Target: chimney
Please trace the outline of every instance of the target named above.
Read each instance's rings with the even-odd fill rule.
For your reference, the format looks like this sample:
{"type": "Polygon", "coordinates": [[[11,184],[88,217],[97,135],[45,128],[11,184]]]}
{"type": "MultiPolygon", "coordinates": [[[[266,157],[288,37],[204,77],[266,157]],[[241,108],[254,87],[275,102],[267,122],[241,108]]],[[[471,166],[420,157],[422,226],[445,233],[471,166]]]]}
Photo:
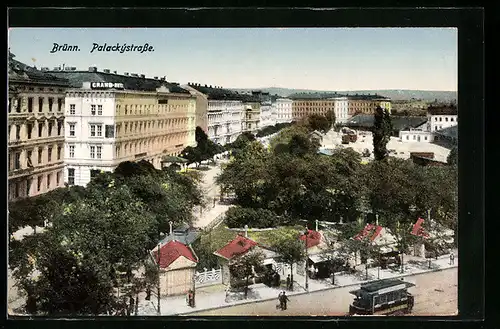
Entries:
{"type": "Polygon", "coordinates": [[[97,72],[97,67],[93,66],[92,66],[90,67],[89,67],[88,71],[91,72],[97,72]]]}
{"type": "Polygon", "coordinates": [[[113,71],[114,74],[117,74],[117,71],[113,71]]]}
{"type": "Polygon", "coordinates": [[[245,238],[248,238],[248,225],[246,225],[244,226],[245,232],[245,236],[244,234],[245,238]]]}
{"type": "Polygon", "coordinates": [[[110,70],[108,69],[104,69],[103,72],[106,73],[110,73],[110,70]]]}
{"type": "Polygon", "coordinates": [[[156,80],[158,80],[158,77],[156,76],[153,78],[156,80]]]}
{"type": "Polygon", "coordinates": [[[145,75],[143,74],[140,75],[141,78],[145,78],[145,75]]]}
{"type": "Polygon", "coordinates": [[[128,72],[124,72],[124,73],[125,76],[129,76],[129,73],[128,72]]]}
{"type": "Polygon", "coordinates": [[[169,235],[171,235],[172,237],[173,231],[173,222],[171,221],[169,221],[170,231],[169,235]]]}

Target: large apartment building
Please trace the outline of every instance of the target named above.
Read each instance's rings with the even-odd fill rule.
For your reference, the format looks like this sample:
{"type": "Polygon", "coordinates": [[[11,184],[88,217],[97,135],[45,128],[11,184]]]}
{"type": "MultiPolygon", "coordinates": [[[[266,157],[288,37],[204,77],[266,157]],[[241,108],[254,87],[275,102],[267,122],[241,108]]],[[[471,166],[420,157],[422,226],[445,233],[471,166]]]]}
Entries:
{"type": "Polygon", "coordinates": [[[335,112],[336,122],[342,123],[347,121],[351,117],[356,114],[373,114],[377,106],[384,108],[391,111],[391,99],[378,95],[342,95],[334,93],[301,93],[289,96],[293,99],[292,108],[292,115],[294,120],[299,120],[312,114],[326,115],[331,111],[335,112]]]}
{"type": "Polygon", "coordinates": [[[217,86],[207,85],[202,85],[198,83],[188,83],[188,87],[192,88],[206,96],[208,100],[207,119],[208,125],[207,134],[210,140],[218,144],[224,145],[235,141],[245,128],[245,115],[244,106],[245,96],[234,91],[217,86]]]}
{"type": "Polygon", "coordinates": [[[65,106],[65,124],[66,128],[65,153],[66,168],[64,178],[68,184],[85,186],[99,171],[112,171],[122,161],[150,161],[157,169],[161,168],[162,157],[169,155],[178,155],[185,147],[195,145],[196,111],[196,97],[176,84],[166,82],[164,78],[147,78],[143,75],[125,73],[121,75],[108,70],[98,71],[96,67],[90,67],[88,71],[77,71],[73,70],[51,71],[55,76],[64,77],[70,81],[72,88],[67,91],[65,106]]]}
{"type": "Polygon", "coordinates": [[[65,93],[68,86],[67,81],[28,66],[14,59],[14,55],[9,52],[8,76],[8,197],[10,201],[25,197],[38,195],[63,186],[64,152],[64,121],[65,93]]]}

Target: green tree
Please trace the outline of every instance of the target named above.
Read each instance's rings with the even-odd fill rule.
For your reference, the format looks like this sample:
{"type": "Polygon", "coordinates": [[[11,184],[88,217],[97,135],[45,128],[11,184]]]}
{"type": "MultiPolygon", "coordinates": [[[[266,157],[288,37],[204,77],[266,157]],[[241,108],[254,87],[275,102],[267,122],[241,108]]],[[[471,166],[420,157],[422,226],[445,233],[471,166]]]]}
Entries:
{"type": "Polygon", "coordinates": [[[274,250],[278,253],[278,260],[289,265],[291,273],[291,290],[293,290],[293,281],[294,283],[293,274],[293,265],[304,260],[305,258],[305,244],[296,237],[291,237],[287,236],[280,239],[276,241],[272,248],[274,250]]]}
{"type": "Polygon", "coordinates": [[[336,122],[336,116],[334,111],[333,110],[329,110],[326,114],[325,116],[327,119],[329,124],[329,128],[331,128],[335,126],[336,122]]]}
{"type": "Polygon", "coordinates": [[[393,129],[391,118],[389,111],[378,106],[375,110],[374,119],[373,138],[374,152],[374,156],[377,161],[386,159],[388,157],[387,144],[389,142],[393,129]]]}
{"type": "Polygon", "coordinates": [[[229,209],[226,213],[225,221],[228,227],[233,228],[242,228],[246,225],[252,228],[264,228],[275,227],[278,223],[278,219],[276,214],[269,210],[265,209],[242,208],[242,207],[237,206],[229,209]]]}
{"type": "Polygon", "coordinates": [[[458,151],[456,146],[451,149],[449,154],[447,158],[447,163],[450,165],[454,165],[456,166],[458,162],[458,151]]]}
{"type": "Polygon", "coordinates": [[[109,187],[105,190],[94,190],[89,192],[86,198],[66,206],[65,211],[54,216],[53,225],[42,234],[36,235],[36,248],[31,248],[12,266],[16,269],[13,273],[22,289],[29,291],[40,312],[48,315],[67,314],[78,315],[91,314],[95,315],[108,313],[117,300],[113,291],[112,268],[119,265],[131,270],[139,265],[147,254],[148,236],[153,219],[145,210],[141,203],[137,201],[126,187],[109,187]],[[31,264],[30,272],[37,271],[38,276],[26,275],[26,271],[19,270],[24,264],[31,264]],[[29,260],[30,256],[35,262],[29,260]]]}
{"type": "Polygon", "coordinates": [[[322,132],[324,133],[328,131],[331,126],[331,124],[330,120],[326,117],[322,115],[317,114],[313,114],[308,117],[308,124],[311,131],[317,130],[322,132]]]}
{"type": "Polygon", "coordinates": [[[240,280],[244,280],[244,295],[246,300],[248,294],[248,289],[250,281],[250,278],[254,276],[256,272],[260,272],[264,259],[264,255],[260,252],[250,252],[234,259],[230,266],[230,271],[231,277],[240,280]]]}
{"type": "MultiPolygon", "coordinates": [[[[188,146],[181,152],[180,156],[188,161],[187,163],[188,165],[194,163],[195,163],[198,168],[200,164],[204,159],[204,155],[203,155],[201,150],[198,146],[196,147],[188,146]]],[[[202,144],[205,145],[207,144],[202,144]]]]}
{"type": "Polygon", "coordinates": [[[265,183],[269,180],[268,175],[268,154],[260,142],[254,141],[249,144],[240,151],[225,167],[221,173],[217,176],[216,181],[221,188],[226,191],[233,191],[236,195],[239,204],[244,207],[257,208],[264,208],[263,203],[264,202],[263,195],[265,183]]]}

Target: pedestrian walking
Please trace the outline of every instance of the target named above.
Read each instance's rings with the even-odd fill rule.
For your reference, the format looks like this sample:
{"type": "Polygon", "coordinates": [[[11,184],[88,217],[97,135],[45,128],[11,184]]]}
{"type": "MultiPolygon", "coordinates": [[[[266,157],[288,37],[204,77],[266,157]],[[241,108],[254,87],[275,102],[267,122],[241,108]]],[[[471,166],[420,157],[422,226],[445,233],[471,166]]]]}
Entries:
{"type": "Polygon", "coordinates": [[[454,265],[454,259],[455,257],[453,251],[450,253],[450,265],[454,265]]]}
{"type": "Polygon", "coordinates": [[[214,197],[213,200],[213,206],[215,209],[216,203],[216,197],[214,197]]]}
{"type": "Polygon", "coordinates": [[[282,309],[285,310],[287,309],[287,303],[289,300],[287,296],[286,297],[286,293],[287,292],[283,291],[281,297],[281,298],[283,302],[283,304],[282,309]]]}
{"type": "Polygon", "coordinates": [[[287,277],[286,282],[286,289],[289,290],[290,290],[291,286],[291,280],[290,273],[287,277]]]}
{"type": "Polygon", "coordinates": [[[283,292],[280,292],[278,296],[278,299],[279,303],[280,304],[276,305],[276,309],[278,309],[278,308],[282,310],[283,310],[283,297],[282,299],[283,292]]]}

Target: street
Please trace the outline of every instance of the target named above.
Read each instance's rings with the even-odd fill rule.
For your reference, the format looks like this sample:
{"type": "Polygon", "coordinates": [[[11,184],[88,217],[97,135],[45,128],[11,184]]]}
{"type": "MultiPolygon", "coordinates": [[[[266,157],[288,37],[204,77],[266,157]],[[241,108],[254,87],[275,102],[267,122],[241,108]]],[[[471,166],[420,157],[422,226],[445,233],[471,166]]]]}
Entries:
{"type": "MultiPolygon", "coordinates": [[[[360,286],[352,286],[338,289],[329,290],[289,297],[290,301],[287,310],[283,311],[276,309],[277,299],[275,300],[254,303],[189,314],[196,316],[203,316],[212,315],[219,316],[244,315],[267,316],[345,316],[354,297],[348,292],[356,289],[360,286]]],[[[408,290],[415,296],[415,304],[412,315],[424,316],[435,315],[453,315],[457,313],[458,279],[458,273],[457,268],[447,270],[405,277],[405,281],[414,283],[417,286],[408,290]]]]}

